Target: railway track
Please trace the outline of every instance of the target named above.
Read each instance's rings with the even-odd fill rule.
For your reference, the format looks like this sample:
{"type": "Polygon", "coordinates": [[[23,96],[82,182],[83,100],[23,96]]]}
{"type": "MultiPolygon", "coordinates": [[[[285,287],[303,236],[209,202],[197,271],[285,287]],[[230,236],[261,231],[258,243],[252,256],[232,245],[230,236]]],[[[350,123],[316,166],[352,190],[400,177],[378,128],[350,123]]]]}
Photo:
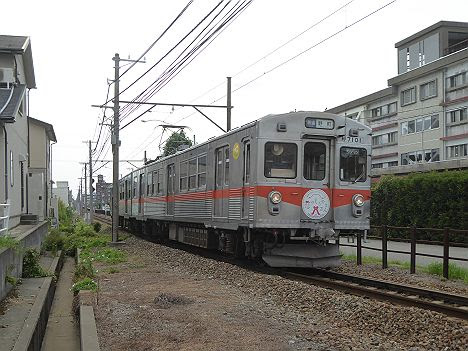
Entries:
{"type": "Polygon", "coordinates": [[[363,296],[397,304],[416,307],[441,313],[466,320],[468,320],[468,297],[448,293],[380,280],[367,278],[320,269],[309,269],[305,270],[297,270],[284,272],[283,276],[293,279],[299,280],[307,283],[337,290],[356,295],[363,296]]]}
{"type": "MultiPolygon", "coordinates": [[[[292,279],[327,288],[342,291],[348,293],[406,306],[412,306],[445,314],[449,316],[468,320],[468,297],[407,285],[335,272],[321,269],[296,269],[292,270],[283,271],[277,274],[289,279],[292,279]]],[[[111,226],[111,219],[103,215],[95,215],[95,219],[111,226]]],[[[210,254],[210,258],[217,259],[210,254]]],[[[221,259],[225,260],[226,256],[221,259]]]]}

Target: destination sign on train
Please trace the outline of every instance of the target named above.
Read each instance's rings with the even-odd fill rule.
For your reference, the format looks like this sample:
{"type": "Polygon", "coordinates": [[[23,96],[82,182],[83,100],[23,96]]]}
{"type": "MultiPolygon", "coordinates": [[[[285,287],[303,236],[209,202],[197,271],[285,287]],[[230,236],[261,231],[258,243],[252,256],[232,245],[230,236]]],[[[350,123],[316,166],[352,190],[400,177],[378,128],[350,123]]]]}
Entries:
{"type": "Polygon", "coordinates": [[[316,118],[308,117],[305,121],[305,125],[307,128],[322,129],[330,129],[328,130],[334,129],[334,121],[329,119],[316,118]]]}

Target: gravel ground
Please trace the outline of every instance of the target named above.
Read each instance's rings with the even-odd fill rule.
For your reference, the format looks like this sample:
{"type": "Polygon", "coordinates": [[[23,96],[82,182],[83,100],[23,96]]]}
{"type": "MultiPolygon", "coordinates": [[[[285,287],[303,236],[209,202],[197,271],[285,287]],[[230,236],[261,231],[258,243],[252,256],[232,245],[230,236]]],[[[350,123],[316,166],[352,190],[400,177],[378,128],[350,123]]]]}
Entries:
{"type": "Polygon", "coordinates": [[[466,350],[468,345],[468,322],[450,318],[438,313],[371,300],[317,287],[283,278],[276,275],[260,273],[131,237],[121,249],[128,253],[129,262],[114,266],[118,273],[110,274],[107,267],[100,267],[100,289],[96,317],[102,350],[415,350],[466,350]]]}
{"type": "Polygon", "coordinates": [[[443,291],[450,293],[468,296],[468,285],[462,281],[450,280],[434,275],[422,273],[414,274],[410,274],[409,271],[398,267],[390,267],[384,270],[380,265],[374,264],[368,264],[357,266],[355,262],[343,261],[341,266],[333,269],[333,270],[337,272],[372,278],[421,287],[424,288],[443,291]]]}

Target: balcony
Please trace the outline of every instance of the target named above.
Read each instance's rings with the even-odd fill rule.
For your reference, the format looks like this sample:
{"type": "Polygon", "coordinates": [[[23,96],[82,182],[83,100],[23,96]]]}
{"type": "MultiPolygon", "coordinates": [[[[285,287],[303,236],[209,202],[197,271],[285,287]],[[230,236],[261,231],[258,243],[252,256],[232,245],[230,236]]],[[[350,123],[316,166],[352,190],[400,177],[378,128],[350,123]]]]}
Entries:
{"type": "Polygon", "coordinates": [[[443,56],[449,55],[450,54],[461,50],[468,47],[468,39],[466,39],[451,45],[443,50],[443,56]]]}

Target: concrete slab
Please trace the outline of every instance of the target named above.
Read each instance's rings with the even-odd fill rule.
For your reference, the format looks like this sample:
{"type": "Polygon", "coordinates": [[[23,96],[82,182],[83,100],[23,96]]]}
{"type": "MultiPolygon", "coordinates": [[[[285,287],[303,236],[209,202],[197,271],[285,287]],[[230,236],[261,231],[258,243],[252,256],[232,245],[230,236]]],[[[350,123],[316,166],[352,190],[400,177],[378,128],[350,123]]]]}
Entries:
{"type": "Polygon", "coordinates": [[[72,309],[73,301],[73,294],[70,290],[73,283],[74,266],[74,262],[73,258],[66,257],[56,288],[55,297],[51,309],[41,350],[46,351],[64,350],[71,351],[80,351],[79,328],[74,318],[72,309]]]}
{"type": "MultiPolygon", "coordinates": [[[[12,296],[3,302],[4,312],[0,317],[1,336],[0,337],[0,351],[13,349],[18,341],[25,328],[33,327],[29,323],[33,309],[38,299],[44,298],[45,291],[42,291],[48,286],[47,282],[51,280],[50,276],[43,278],[32,278],[22,279],[22,284],[18,285],[15,296],[12,296]]],[[[55,261],[53,257],[47,257],[41,256],[40,265],[46,269],[51,269],[51,266],[55,261]]]]}

